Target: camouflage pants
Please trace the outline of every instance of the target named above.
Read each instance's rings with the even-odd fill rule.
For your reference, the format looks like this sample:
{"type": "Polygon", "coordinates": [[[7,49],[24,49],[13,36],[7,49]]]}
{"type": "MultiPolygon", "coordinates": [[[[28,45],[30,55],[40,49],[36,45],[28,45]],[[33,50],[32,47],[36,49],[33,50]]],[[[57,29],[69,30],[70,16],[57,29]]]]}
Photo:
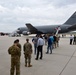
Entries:
{"type": "Polygon", "coordinates": [[[25,64],[28,64],[26,63],[30,64],[31,62],[31,54],[25,54],[25,64]]]}
{"type": "Polygon", "coordinates": [[[20,75],[20,58],[16,59],[18,58],[11,58],[11,64],[10,75],[14,75],[15,69],[16,71],[16,75],[20,75]]]}

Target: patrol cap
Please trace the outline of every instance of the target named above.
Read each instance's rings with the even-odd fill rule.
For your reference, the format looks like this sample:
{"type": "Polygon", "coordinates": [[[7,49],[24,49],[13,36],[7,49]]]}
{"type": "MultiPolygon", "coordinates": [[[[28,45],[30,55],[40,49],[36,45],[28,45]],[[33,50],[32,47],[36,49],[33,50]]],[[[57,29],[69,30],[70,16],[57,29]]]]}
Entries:
{"type": "Polygon", "coordinates": [[[14,43],[17,43],[17,40],[15,40],[14,43]]]}
{"type": "Polygon", "coordinates": [[[17,42],[19,42],[19,39],[16,39],[17,42]]]}

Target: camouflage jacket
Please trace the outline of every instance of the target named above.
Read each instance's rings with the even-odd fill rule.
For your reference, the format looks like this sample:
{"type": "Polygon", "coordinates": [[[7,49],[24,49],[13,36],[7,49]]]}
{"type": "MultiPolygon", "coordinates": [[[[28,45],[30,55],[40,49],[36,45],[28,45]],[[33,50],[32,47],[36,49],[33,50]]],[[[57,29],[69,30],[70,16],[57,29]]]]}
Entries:
{"type": "Polygon", "coordinates": [[[17,45],[20,49],[21,51],[21,44],[20,43],[17,45]]]}
{"type": "Polygon", "coordinates": [[[23,47],[24,53],[25,54],[31,54],[32,52],[32,45],[29,43],[25,43],[23,47]]]}
{"type": "Polygon", "coordinates": [[[20,48],[14,45],[13,46],[9,47],[8,52],[12,57],[17,56],[19,56],[20,58],[21,54],[20,48]]]}

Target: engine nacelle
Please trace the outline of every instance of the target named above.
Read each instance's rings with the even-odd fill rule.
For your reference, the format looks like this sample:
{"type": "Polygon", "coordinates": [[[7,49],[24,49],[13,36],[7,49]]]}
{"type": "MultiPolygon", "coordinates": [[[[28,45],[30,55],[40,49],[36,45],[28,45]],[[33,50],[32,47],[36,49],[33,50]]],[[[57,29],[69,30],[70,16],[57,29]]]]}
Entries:
{"type": "Polygon", "coordinates": [[[29,35],[31,33],[27,31],[23,31],[22,34],[25,35],[29,35]]]}

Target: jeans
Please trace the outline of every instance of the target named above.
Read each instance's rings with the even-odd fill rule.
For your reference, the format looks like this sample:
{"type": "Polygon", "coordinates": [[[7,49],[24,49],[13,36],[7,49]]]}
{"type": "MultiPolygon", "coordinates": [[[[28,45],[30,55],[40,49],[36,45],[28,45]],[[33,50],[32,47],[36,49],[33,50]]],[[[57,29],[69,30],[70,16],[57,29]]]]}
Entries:
{"type": "Polygon", "coordinates": [[[36,54],[37,50],[37,44],[34,44],[34,54],[36,54]]]}
{"type": "Polygon", "coordinates": [[[43,46],[38,46],[37,49],[37,54],[36,59],[38,59],[40,53],[40,59],[42,59],[43,55],[43,46]]]}
{"type": "Polygon", "coordinates": [[[47,48],[47,53],[49,53],[49,49],[50,49],[50,53],[52,53],[52,45],[48,45],[47,48]]]}

